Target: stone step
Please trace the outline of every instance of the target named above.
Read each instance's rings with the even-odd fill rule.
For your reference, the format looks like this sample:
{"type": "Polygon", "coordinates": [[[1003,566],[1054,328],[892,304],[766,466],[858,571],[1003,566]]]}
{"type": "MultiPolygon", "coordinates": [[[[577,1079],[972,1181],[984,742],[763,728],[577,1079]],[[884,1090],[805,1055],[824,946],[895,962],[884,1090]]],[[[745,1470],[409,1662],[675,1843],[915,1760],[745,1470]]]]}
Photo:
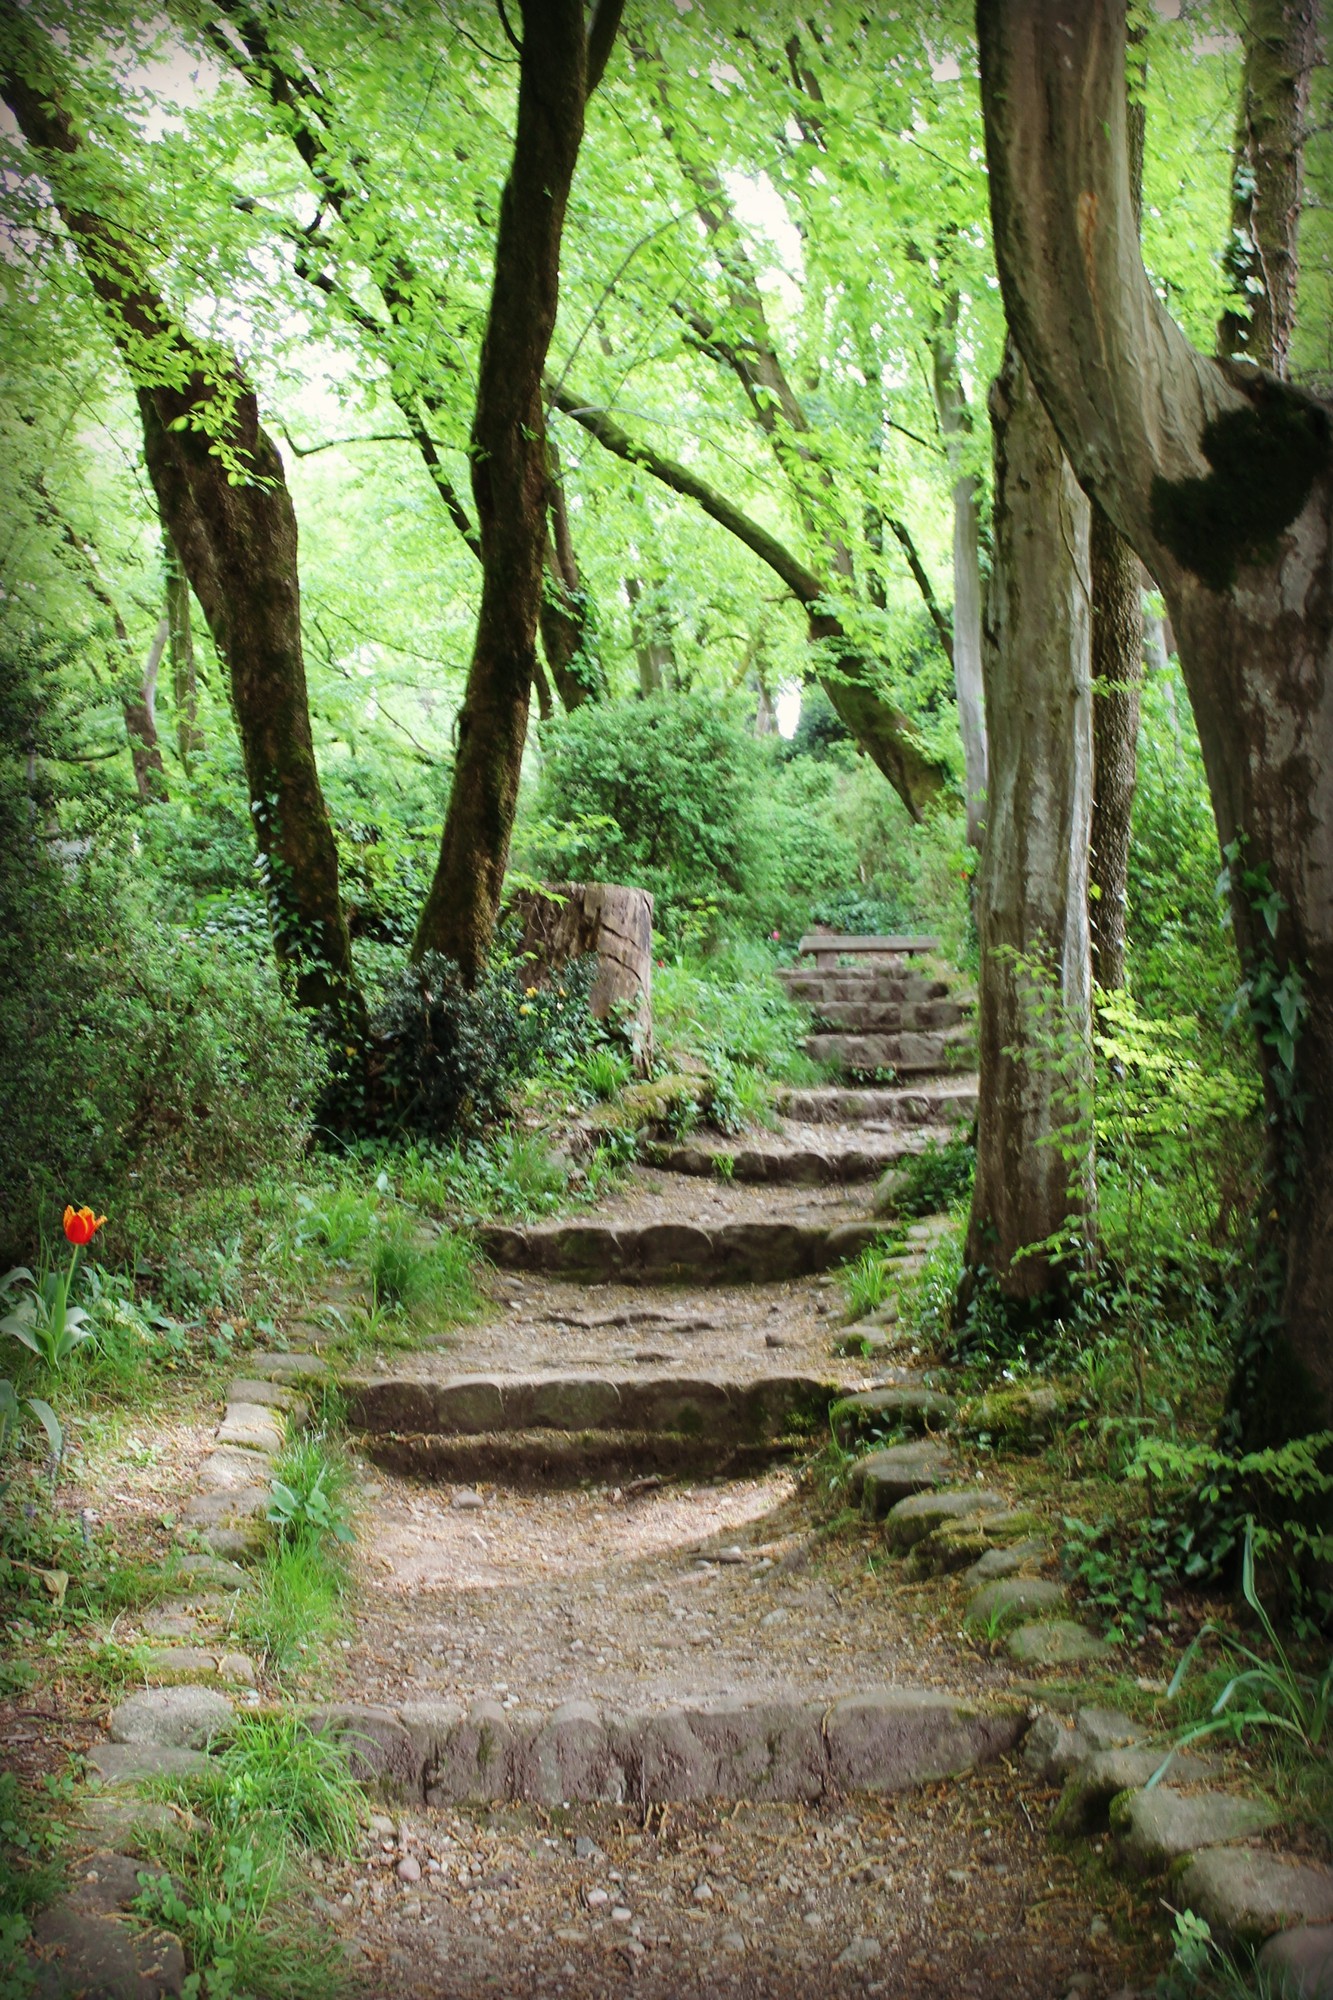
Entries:
{"type": "Polygon", "coordinates": [[[393,1799],[443,1806],[471,1804],[596,1802],[668,1804],[712,1799],[769,1802],[830,1800],[858,1792],[887,1793],[941,1780],[1004,1754],[1019,1742],[1026,1726],[1025,1711],[1009,1705],[970,1704],[932,1689],[883,1688],[815,1701],[788,1694],[756,1699],[737,1697],[617,1713],[584,1700],[566,1701],[551,1712],[502,1707],[499,1702],[411,1702],[395,1708],[348,1702],[309,1712],[310,1727],[345,1740],[356,1776],[393,1799]]]}
{"type": "Polygon", "coordinates": [[[813,1060],[837,1066],[850,1073],[870,1073],[887,1069],[901,1075],[930,1074],[967,1067],[975,1061],[975,1036],[970,1028],[957,1027],[930,1032],[889,1035],[816,1033],[804,1040],[804,1052],[813,1060]]]}
{"type": "Polygon", "coordinates": [[[949,1136],[947,1127],[910,1127],[863,1143],[821,1144],[774,1140],[741,1143],[709,1138],[649,1144],[641,1154],[648,1163],[672,1172],[741,1182],[815,1186],[837,1185],[876,1179],[890,1167],[919,1152],[930,1136],[942,1141],[949,1136]]]}
{"type": "Polygon", "coordinates": [[[592,1480],[625,1485],[643,1477],[733,1479],[755,1476],[773,1465],[810,1453],[812,1437],[804,1430],[751,1442],[730,1433],[647,1432],[625,1428],[571,1432],[542,1428],[491,1433],[363,1433],[359,1442],[369,1458],[386,1471],[421,1480],[470,1487],[494,1481],[522,1490],[575,1488],[592,1480]]]}
{"type": "Polygon", "coordinates": [[[971,1120],[977,1111],[978,1093],[975,1076],[961,1076],[918,1087],[855,1087],[831,1085],[792,1089],[778,1093],[774,1101],[777,1114],[805,1123],[879,1124],[896,1127],[950,1125],[971,1120]]]}
{"type": "Polygon", "coordinates": [[[869,1220],[843,1222],[735,1220],[704,1226],[673,1223],[624,1224],[547,1222],[524,1226],[490,1226],[477,1233],[480,1249],[496,1264],[508,1270],[626,1284],[719,1284],[776,1282],[816,1274],[853,1258],[883,1234],[882,1225],[869,1220]]]}
{"type": "Polygon", "coordinates": [[[879,1001],[824,1001],[814,1007],[818,1027],[854,1034],[880,1034],[921,1033],[955,1027],[971,1019],[974,1011],[971,1003],[950,998],[915,1002],[879,1001]]]}
{"type": "Polygon", "coordinates": [[[778,976],[789,997],[795,1001],[816,1005],[833,1001],[864,1002],[868,1001],[916,1003],[950,998],[951,988],[946,980],[926,977],[917,973],[901,973],[887,969],[865,967],[820,973],[801,968],[780,968],[778,976]]]}
{"type": "Polygon", "coordinates": [[[617,1434],[706,1442],[714,1450],[789,1443],[824,1425],[830,1408],[846,1391],[846,1382],[833,1377],[771,1372],[740,1381],[715,1373],[589,1373],[473,1374],[439,1377],[402,1371],[346,1379],[349,1421],[366,1433],[431,1439],[540,1432],[608,1438],[617,1434]]]}

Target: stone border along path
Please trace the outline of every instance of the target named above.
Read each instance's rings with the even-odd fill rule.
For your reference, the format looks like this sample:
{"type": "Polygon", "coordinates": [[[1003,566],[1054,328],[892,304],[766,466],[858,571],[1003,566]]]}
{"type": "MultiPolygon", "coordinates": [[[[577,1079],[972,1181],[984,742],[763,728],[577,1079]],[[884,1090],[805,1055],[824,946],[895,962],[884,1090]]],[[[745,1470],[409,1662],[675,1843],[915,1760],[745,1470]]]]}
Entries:
{"type": "MultiPolygon", "coordinates": [[[[344,1738],[357,1776],[388,1800],[414,1808],[605,1802],[649,1810],[719,1799],[823,1809],[852,1793],[882,1794],[950,1777],[1017,1747],[1036,1778],[1064,1788],[1051,1826],[1064,1836],[1097,1838],[1135,1876],[1170,1875],[1169,1902],[1203,1914],[1223,1941],[1264,1946],[1260,1957],[1301,1995],[1333,1994],[1333,1872],[1250,1844],[1274,1826],[1267,1802],[1208,1786],[1216,1763],[1151,1747],[1129,1719],[1027,1681],[1017,1702],[967,1703],[937,1689],[866,1687],[831,1700],[793,1693],[618,1709],[576,1698],[546,1710],[433,1700],[306,1706],[309,1724],[344,1738]]],[[[1037,1385],[959,1401],[940,1380],[900,1366],[859,1387],[834,1367],[786,1373],[750,1361],[686,1375],[639,1368],[537,1371],[514,1365],[463,1376],[429,1353],[347,1381],[353,1416],[376,1455],[421,1469],[575,1477],[616,1464],[723,1467],[780,1455],[818,1418],[847,1446],[897,1432],[910,1435],[855,1459],[847,1486],[910,1581],[962,1572],[965,1627],[1000,1642],[1024,1668],[1095,1666],[1113,1650],[1070,1615],[1064,1587],[1039,1571],[1049,1554],[1041,1523],[997,1492],[962,1484],[952,1451],[978,1435],[1021,1449],[1041,1447],[1062,1415],[1055,1392],[1037,1385]]],[[[58,1965],[67,1987],[147,1996],[180,1994],[186,1968],[178,1940],[118,1920],[137,1892],[136,1835],[181,1828],[176,1814],[135,1796],[143,1779],[200,1771],[240,1702],[258,1704],[255,1665],[225,1639],[265,1529],[274,1457],[309,1414],[306,1395],[328,1372],[315,1352],[249,1356],[184,1514],[186,1590],[149,1616],[148,1688],[121,1701],[88,1761],[93,1780],[79,1814],[93,1850],[78,1863],[80,1880],[33,1927],[44,1978],[58,1965]]],[[[488,1231],[489,1254],[509,1270],[588,1274],[604,1284],[771,1284],[837,1263],[880,1226],[834,1213],[799,1223],[738,1213],[702,1228],[654,1218],[488,1231]]],[[[786,1132],[732,1155],[728,1181],[751,1154],[754,1181],[838,1186],[902,1157],[902,1141],[971,1115],[975,1084],[953,1078],[910,1090],[849,1087],[787,1093],[786,1132]]],[[[930,1032],[936,1064],[951,1062],[957,1022],[926,1030],[919,1009],[943,1007],[950,985],[889,965],[788,974],[788,989],[842,1029],[888,1036],[930,1032]]],[[[836,1336],[840,1353],[883,1363],[894,1347],[892,1306],[836,1336]]],[[[657,1150],[661,1185],[715,1168],[724,1148],[700,1141],[688,1161],[657,1150]]],[[[644,1306],[639,1317],[658,1327],[717,1335],[708,1316],[644,1306]]],[[[580,1317],[563,1308],[570,1324],[604,1342],[634,1311],[580,1317]]],[[[850,1988],[864,1989],[874,1948],[840,1957],[850,1988]]],[[[809,1311],[810,1292],[798,1289],[788,1306],[809,1311]]],[[[403,1882],[420,1878],[416,1862],[401,1862],[403,1882]]]]}

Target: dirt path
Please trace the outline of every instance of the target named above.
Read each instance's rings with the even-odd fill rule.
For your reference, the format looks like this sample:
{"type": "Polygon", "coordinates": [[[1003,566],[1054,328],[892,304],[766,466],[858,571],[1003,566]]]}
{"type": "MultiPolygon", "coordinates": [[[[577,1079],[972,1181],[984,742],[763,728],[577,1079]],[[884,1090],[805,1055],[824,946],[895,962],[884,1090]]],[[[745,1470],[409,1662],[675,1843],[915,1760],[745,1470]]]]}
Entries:
{"type": "MultiPolygon", "coordinates": [[[[1014,1754],[891,1796],[851,1792],[807,1804],[712,1801],[414,1808],[382,1818],[380,1855],[318,1883],[338,1930],[350,1931],[364,1994],[708,1997],[1011,1995],[1043,2000],[1136,1993],[1162,1950],[1123,1887],[1113,1927],[1098,1885],[1050,1847],[1043,1832],[1051,1801],[1014,1754]]],[[[507,1468],[466,1486],[377,1467],[366,1484],[359,1542],[356,1632],[337,1667],[337,1694],[394,1709],[413,1703],[493,1704],[517,1721],[580,1699],[609,1714],[781,1697],[830,1703],[854,1690],[941,1690],[970,1702],[1026,1702],[1017,1669],[962,1633],[962,1588],[948,1577],[913,1586],[886,1575],[877,1529],[826,1534],[827,1506],[796,1464],[730,1477],[577,1473],[551,1478],[507,1468]]],[[[840,1296],[829,1279],[659,1286],[498,1272],[492,1310],[457,1337],[385,1368],[397,1380],[442,1384],[476,1373],[504,1380],[681,1370],[739,1384],[781,1367],[833,1378],[850,1390],[903,1373],[836,1356],[840,1296]]],[[[704,1180],[643,1167],[590,1220],[623,1233],[646,1225],[797,1220],[835,1227],[865,1218],[870,1185],[754,1186],[704,1180]]],[[[858,1143],[858,1128],[822,1125],[820,1141],[835,1155],[858,1143]]]]}

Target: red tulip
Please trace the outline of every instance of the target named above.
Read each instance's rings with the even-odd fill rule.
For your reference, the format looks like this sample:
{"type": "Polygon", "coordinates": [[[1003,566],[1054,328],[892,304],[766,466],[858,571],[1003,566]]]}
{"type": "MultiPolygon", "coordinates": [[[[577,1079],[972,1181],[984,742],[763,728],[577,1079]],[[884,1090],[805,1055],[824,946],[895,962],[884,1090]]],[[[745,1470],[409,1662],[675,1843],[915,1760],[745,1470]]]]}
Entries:
{"type": "Polygon", "coordinates": [[[77,1248],[85,1246],[90,1242],[97,1231],[108,1219],[104,1216],[96,1216],[93,1209],[85,1206],[77,1210],[67,1205],[64,1213],[63,1228],[68,1241],[77,1248]]]}

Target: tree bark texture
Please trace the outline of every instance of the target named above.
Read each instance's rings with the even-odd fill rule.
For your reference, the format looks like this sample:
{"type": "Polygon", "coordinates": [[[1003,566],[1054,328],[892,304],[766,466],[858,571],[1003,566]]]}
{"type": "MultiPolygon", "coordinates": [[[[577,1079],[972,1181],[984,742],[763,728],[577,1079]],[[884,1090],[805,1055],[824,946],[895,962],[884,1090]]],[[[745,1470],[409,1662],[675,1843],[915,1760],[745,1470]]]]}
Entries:
{"type": "Polygon", "coordinates": [[[1089,877],[1089,921],[1094,984],[1108,992],[1124,985],[1129,848],[1137,768],[1137,745],[1143,665],[1143,623],[1140,561],[1098,505],[1091,508],[1091,558],[1094,794],[1090,830],[1089,877]]]}
{"type": "Polygon", "coordinates": [[[977,477],[959,469],[960,444],[971,423],[957,362],[956,337],[958,298],[951,295],[932,346],[932,383],[938,420],[956,475],[952,491],[953,513],[952,557],[954,594],[952,629],[952,662],[963,752],[968,844],[978,849],[982,846],[987,782],[987,750],[982,659],[982,586],[980,568],[980,524],[977,477]]]}
{"type": "Polygon", "coordinates": [[[229,673],[277,956],[303,1006],[332,1010],[348,1033],[361,1031],[365,1020],[339,894],[336,846],[321,792],[311,736],[300,628],[296,521],[278,453],[260,424],[256,397],[231,355],[196,343],[171,317],[132,238],[115,220],[85,205],[86,152],[60,99],[59,57],[37,30],[27,26],[9,37],[0,89],[51,183],[56,202],[134,382],[143,426],[147,466],[162,515],[229,673]]]}
{"type": "Polygon", "coordinates": [[[521,925],[520,950],[542,983],[574,959],[594,952],[599,962],[589,998],[590,1013],[600,1021],[620,1019],[629,1034],[636,1072],[646,1073],[652,1059],[652,895],[641,888],[614,884],[558,884],[541,891],[519,893],[511,906],[521,925]]]}
{"type": "Polygon", "coordinates": [[[990,769],[985,842],[978,879],[980,1084],[976,1175],[966,1251],[968,1273],[988,1272],[1012,1300],[1033,1302],[1065,1289],[1071,1270],[1043,1251],[1019,1256],[1026,1248],[1071,1228],[1076,1243],[1091,1229],[1091,1070],[1087,860],[1092,778],[1088,508],[1012,341],[990,396],[995,458],[995,557],[987,599],[983,654],[990,769]]]}
{"type": "Polygon", "coordinates": [[[1298,234],[1303,192],[1304,134],[1318,34],[1317,0],[1249,0],[1243,25],[1244,61],[1234,152],[1230,238],[1225,259],[1234,297],[1219,323],[1218,344],[1222,355],[1247,359],[1283,378],[1288,376],[1298,274],[1298,234]]]}
{"type": "Polygon", "coordinates": [[[436,951],[458,963],[467,981],[475,980],[487,954],[498,910],[513,821],[533,676],[547,534],[548,495],[543,372],[556,315],[562,227],[583,129],[587,71],[582,0],[525,0],[516,135],[512,168],[501,199],[492,299],[482,346],[472,442],[472,485],[482,544],[483,582],[476,637],[458,729],[458,749],[439,862],[418,926],[413,957],[436,951]]]}
{"type": "Polygon", "coordinates": [[[1333,1421],[1333,968],[1333,429],[1327,407],[1252,365],[1213,361],[1195,350],[1163,309],[1142,267],[1130,196],[1126,117],[1124,0],[979,0],[978,17],[991,202],[998,261],[1010,325],[1077,473],[1162,587],[1196,718],[1221,843],[1244,842],[1241,866],[1233,870],[1233,910],[1243,965],[1260,992],[1280,982],[1298,1002],[1294,1049],[1285,1047],[1272,1003],[1260,1003],[1255,1016],[1272,1120],[1272,1248],[1281,1265],[1279,1333],[1267,1339],[1249,1414],[1252,1435],[1284,1436],[1333,1421]],[[1256,916],[1254,876],[1277,895],[1275,937],[1256,916]]]}

